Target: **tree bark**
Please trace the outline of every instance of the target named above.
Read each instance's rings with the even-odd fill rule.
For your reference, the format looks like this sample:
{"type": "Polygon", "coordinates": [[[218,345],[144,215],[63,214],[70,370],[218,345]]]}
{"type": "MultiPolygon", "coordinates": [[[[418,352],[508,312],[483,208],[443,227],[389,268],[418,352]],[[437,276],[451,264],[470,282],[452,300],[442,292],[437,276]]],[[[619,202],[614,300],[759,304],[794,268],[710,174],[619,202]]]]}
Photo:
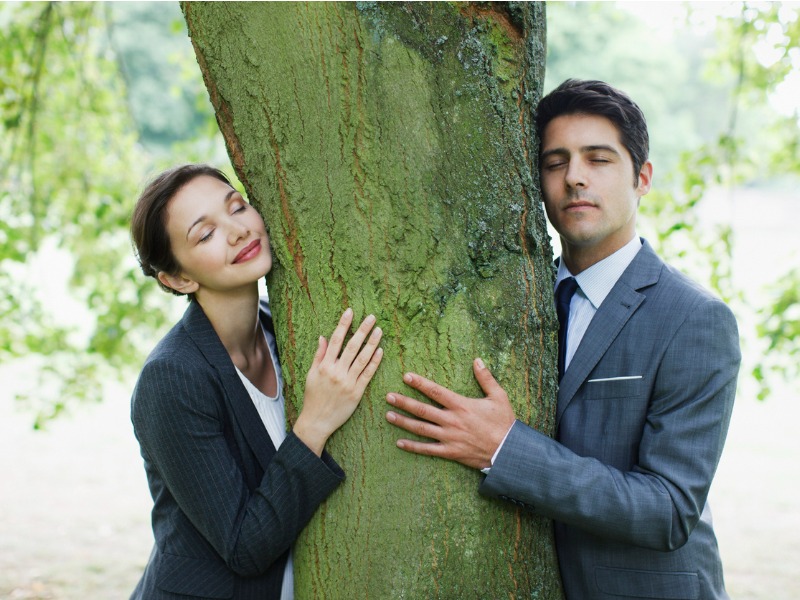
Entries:
{"type": "Polygon", "coordinates": [[[481,356],[512,399],[518,418],[544,432],[552,432],[556,391],[552,253],[535,178],[537,149],[532,117],[544,77],[545,37],[544,3],[184,3],[187,26],[236,172],[269,227],[276,263],[268,281],[286,384],[287,412],[291,422],[302,403],[304,380],[320,334],[328,335],[345,307],[352,306],[358,320],[373,312],[384,332],[385,359],[355,415],[329,442],[328,449],[348,474],[345,483],[319,510],[295,546],[296,598],[559,598],[561,594],[549,523],[511,505],[488,500],[477,493],[482,474],[454,463],[405,454],[394,445],[401,432],[384,422],[386,392],[403,390],[402,373],[413,370],[466,395],[482,395],[472,376],[471,359],[481,356]]]}

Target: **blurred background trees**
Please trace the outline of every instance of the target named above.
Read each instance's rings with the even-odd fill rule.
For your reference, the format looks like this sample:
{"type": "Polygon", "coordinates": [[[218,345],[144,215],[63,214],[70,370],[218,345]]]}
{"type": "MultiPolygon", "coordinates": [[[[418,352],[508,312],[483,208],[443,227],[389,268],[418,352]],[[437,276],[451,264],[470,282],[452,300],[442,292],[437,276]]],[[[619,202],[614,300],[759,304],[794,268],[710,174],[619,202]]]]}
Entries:
{"type": "MultiPolygon", "coordinates": [[[[165,295],[139,273],[128,242],[128,218],[138,192],[150,176],[175,162],[210,161],[232,175],[177,3],[30,3],[0,2],[0,360],[6,372],[21,375],[4,386],[40,424],[76,402],[101,399],[105,380],[131,377],[152,345],[184,307],[184,301],[165,295]]],[[[736,279],[732,266],[737,246],[730,216],[737,208],[731,189],[781,195],[796,189],[800,171],[800,26],[797,3],[564,3],[548,4],[548,52],[546,92],[567,77],[602,78],[627,91],[641,105],[650,121],[652,157],[656,165],[655,190],[642,201],[640,230],[667,258],[728,300],[739,317],[743,341],[753,359],[741,377],[753,376],[762,399],[780,381],[797,379],[800,332],[800,271],[796,257],[775,246],[761,248],[762,260],[777,264],[784,274],[764,289],[736,279]]]]}
{"type": "Polygon", "coordinates": [[[129,216],[137,193],[151,172],[176,160],[226,160],[177,3],[0,3],[0,139],[0,316],[0,362],[19,365],[12,392],[35,415],[37,427],[75,401],[102,399],[104,381],[128,375],[171,318],[169,300],[141,275],[132,256],[128,233],[129,216]]]}

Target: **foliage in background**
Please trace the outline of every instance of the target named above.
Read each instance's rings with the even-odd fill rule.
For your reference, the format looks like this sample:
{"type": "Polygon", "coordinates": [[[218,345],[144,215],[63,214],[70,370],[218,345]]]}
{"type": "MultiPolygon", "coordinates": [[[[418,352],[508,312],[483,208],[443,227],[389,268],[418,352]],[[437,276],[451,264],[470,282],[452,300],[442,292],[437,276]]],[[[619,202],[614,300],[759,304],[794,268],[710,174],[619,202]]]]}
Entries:
{"type": "MultiPolygon", "coordinates": [[[[128,233],[129,215],[138,190],[157,165],[143,147],[127,103],[129,97],[112,46],[110,5],[101,3],[51,3],[0,3],[0,265],[0,363],[19,365],[19,372],[34,376],[13,382],[16,395],[36,416],[36,426],[64,410],[72,400],[101,400],[106,380],[126,374],[139,362],[157,334],[171,318],[169,298],[142,276],[132,257],[128,233]]],[[[210,149],[211,135],[208,109],[200,131],[210,149]]],[[[168,96],[171,87],[165,84],[160,92],[168,96]]],[[[173,6],[175,19],[180,17],[177,6],[173,6]]]]}
{"type": "MultiPolygon", "coordinates": [[[[732,3],[730,11],[717,18],[715,52],[708,57],[704,72],[704,80],[716,83],[730,81],[729,100],[715,106],[724,119],[716,137],[694,149],[684,151],[665,191],[657,194],[648,214],[651,224],[659,223],[658,240],[666,254],[694,258],[689,272],[698,272],[739,314],[746,315],[741,333],[743,347],[758,348],[754,364],[746,364],[758,387],[757,397],[764,400],[780,381],[796,382],[800,369],[797,358],[800,354],[800,305],[798,301],[800,270],[792,266],[767,290],[745,288],[734,281],[731,261],[736,241],[729,223],[723,217],[711,227],[700,227],[697,209],[710,190],[717,188],[730,189],[736,186],[756,186],[765,192],[778,191],[788,185],[795,189],[800,171],[800,159],[797,151],[800,138],[800,103],[795,96],[788,112],[774,105],[775,93],[792,80],[800,80],[800,22],[797,4],[773,3],[732,3]],[[663,230],[665,216],[672,226],[663,230]],[[767,302],[758,299],[766,291],[767,302]],[[752,329],[747,327],[751,319],[756,323],[752,329]]],[[[779,246],[763,248],[764,259],[782,264],[797,257],[787,256],[779,246]]]]}
{"type": "MultiPolygon", "coordinates": [[[[776,93],[786,88],[800,89],[800,5],[793,3],[741,3],[739,14],[720,20],[717,28],[720,50],[711,67],[720,70],[732,65],[736,71],[737,81],[736,97],[742,111],[751,112],[766,105],[772,105],[774,113],[761,129],[737,130],[736,112],[731,119],[730,138],[740,135],[727,163],[723,162],[719,166],[734,171],[740,164],[753,165],[752,174],[762,182],[780,182],[788,180],[795,190],[800,170],[800,101],[794,92],[789,106],[775,106],[776,93]]],[[[759,386],[758,398],[766,399],[778,379],[797,383],[800,373],[800,268],[792,266],[767,290],[771,301],[758,311],[756,331],[763,349],[760,360],[751,370],[759,386]]],[[[766,248],[764,259],[783,263],[787,258],[779,247],[766,248]]]]}
{"type": "Polygon", "coordinates": [[[124,107],[124,93],[113,56],[103,49],[104,30],[96,12],[103,6],[78,3],[28,3],[0,5],[3,38],[0,71],[0,95],[2,99],[2,148],[0,152],[0,206],[2,226],[0,233],[2,312],[0,355],[4,363],[12,358],[36,356],[35,367],[38,377],[18,393],[38,408],[40,420],[63,410],[69,397],[98,399],[98,381],[134,360],[134,347],[125,336],[133,312],[148,304],[148,291],[137,285],[125,231],[131,190],[140,182],[134,166],[142,162],[136,151],[136,136],[124,107]],[[35,260],[57,260],[55,249],[67,249],[77,262],[70,283],[82,298],[82,323],[57,310],[69,301],[47,296],[63,292],[43,278],[52,275],[46,267],[36,271],[35,260]],[[56,397],[52,402],[41,402],[45,396],[56,397]]]}
{"type": "Polygon", "coordinates": [[[125,82],[127,92],[126,100],[141,142],[151,155],[155,155],[168,165],[174,160],[212,162],[227,165],[228,157],[194,55],[178,2],[120,2],[108,5],[111,17],[108,22],[110,43],[117,57],[119,72],[125,82]]]}

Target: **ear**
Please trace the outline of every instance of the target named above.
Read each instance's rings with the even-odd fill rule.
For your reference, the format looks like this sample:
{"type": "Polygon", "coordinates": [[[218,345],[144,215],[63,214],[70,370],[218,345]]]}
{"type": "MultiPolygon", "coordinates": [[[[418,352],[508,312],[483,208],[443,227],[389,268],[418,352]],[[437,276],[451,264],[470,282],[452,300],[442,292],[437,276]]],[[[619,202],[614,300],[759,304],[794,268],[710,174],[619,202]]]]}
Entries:
{"type": "Polygon", "coordinates": [[[180,274],[176,275],[171,275],[163,271],[160,271],[157,276],[159,281],[165,286],[183,294],[190,294],[195,292],[199,287],[199,283],[187,278],[180,274]]]}
{"type": "Polygon", "coordinates": [[[637,191],[640,197],[645,195],[650,191],[651,187],[653,172],[653,164],[648,159],[642,166],[639,173],[638,180],[637,191]]]}

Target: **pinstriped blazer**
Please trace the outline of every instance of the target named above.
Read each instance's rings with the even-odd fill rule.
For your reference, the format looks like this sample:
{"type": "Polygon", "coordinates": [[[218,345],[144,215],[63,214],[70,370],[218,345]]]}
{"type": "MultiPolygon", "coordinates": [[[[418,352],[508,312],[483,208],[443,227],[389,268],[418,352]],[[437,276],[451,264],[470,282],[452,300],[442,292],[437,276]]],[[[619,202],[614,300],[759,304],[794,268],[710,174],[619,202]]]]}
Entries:
{"type": "Polygon", "coordinates": [[[502,498],[555,521],[555,539],[565,593],[569,600],[625,598],[726,599],[719,553],[706,498],[721,454],[733,406],[740,356],[736,321],[726,305],[661,261],[646,242],[595,314],[562,380],[558,395],[555,441],[520,422],[515,423],[480,490],[482,494],[502,498]]]}
{"type": "MultiPolygon", "coordinates": [[[[155,543],[150,559],[131,599],[170,600],[182,598],[278,599],[289,548],[316,509],[344,478],[344,473],[328,454],[318,457],[290,432],[277,452],[228,354],[199,304],[192,301],[180,322],[165,336],[147,359],[132,395],[132,423],[140,445],[153,502],[152,521],[155,543]]],[[[262,301],[260,311],[261,322],[272,332],[271,316],[266,302],[262,301]]]]}

